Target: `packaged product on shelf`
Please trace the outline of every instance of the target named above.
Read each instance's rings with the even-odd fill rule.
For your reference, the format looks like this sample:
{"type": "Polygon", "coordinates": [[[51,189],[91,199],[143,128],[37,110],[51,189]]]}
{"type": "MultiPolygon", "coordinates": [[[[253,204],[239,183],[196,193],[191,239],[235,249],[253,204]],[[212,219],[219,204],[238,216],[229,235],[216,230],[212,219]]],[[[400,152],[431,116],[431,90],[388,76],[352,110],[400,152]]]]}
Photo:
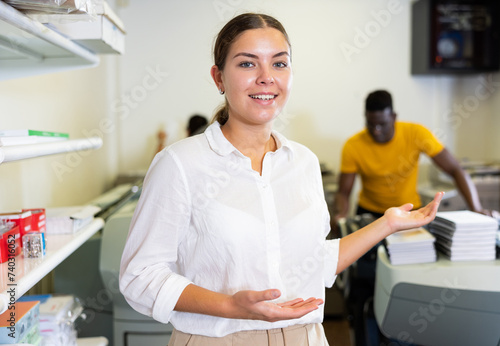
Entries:
{"type": "Polygon", "coordinates": [[[9,221],[14,223],[19,226],[19,231],[21,238],[25,234],[31,231],[31,221],[32,215],[30,211],[16,211],[14,212],[0,213],[0,220],[9,221]]]}
{"type": "Polygon", "coordinates": [[[44,13],[51,13],[66,14],[76,12],[83,13],[92,12],[94,4],[93,3],[94,0],[46,0],[42,1],[38,0],[3,0],[7,3],[13,7],[19,10],[26,11],[36,11],[44,13]]]}
{"type": "Polygon", "coordinates": [[[69,139],[69,134],[60,132],[46,131],[24,129],[4,130],[0,129],[0,146],[12,146],[32,144],[50,143],[69,139]]]}
{"type": "Polygon", "coordinates": [[[20,252],[21,248],[21,241],[19,229],[19,226],[12,222],[7,222],[0,219],[0,263],[4,263],[10,258],[17,256],[20,252]]]}
{"type": "Polygon", "coordinates": [[[45,232],[46,228],[46,214],[45,209],[41,208],[35,208],[31,209],[22,209],[22,212],[31,212],[31,232],[45,232]]]}
{"type": "Polygon", "coordinates": [[[30,340],[34,340],[38,339],[40,334],[39,329],[39,313],[40,301],[35,301],[19,302],[19,301],[14,304],[15,309],[9,309],[0,315],[0,343],[5,344],[15,344],[30,340]]]}
{"type": "Polygon", "coordinates": [[[23,254],[24,258],[42,258],[45,254],[45,249],[46,251],[44,232],[31,232],[26,234],[22,238],[22,244],[23,254]]]}
{"type": "Polygon", "coordinates": [[[46,208],[46,235],[59,234],[73,234],[89,224],[94,220],[94,216],[102,209],[98,207],[90,205],[84,206],[76,206],[66,207],[46,208]]]}
{"type": "Polygon", "coordinates": [[[103,0],[96,2],[92,12],[82,13],[74,12],[70,14],[44,13],[33,12],[31,11],[26,13],[31,19],[44,24],[53,30],[69,38],[75,42],[98,54],[123,54],[125,51],[125,40],[126,30],[123,22],[107,2],[103,0]]]}
{"type": "Polygon", "coordinates": [[[83,318],[83,306],[79,300],[72,295],[56,295],[46,294],[48,295],[23,296],[18,301],[26,301],[37,300],[40,302],[39,315],[39,327],[43,345],[60,346],[76,346],[77,334],[75,326],[75,321],[79,318],[83,318]]]}
{"type": "Polygon", "coordinates": [[[38,323],[37,325],[33,325],[31,329],[29,330],[28,331],[20,342],[21,345],[30,344],[25,346],[43,346],[42,343],[42,336],[40,335],[40,331],[38,323]]]}

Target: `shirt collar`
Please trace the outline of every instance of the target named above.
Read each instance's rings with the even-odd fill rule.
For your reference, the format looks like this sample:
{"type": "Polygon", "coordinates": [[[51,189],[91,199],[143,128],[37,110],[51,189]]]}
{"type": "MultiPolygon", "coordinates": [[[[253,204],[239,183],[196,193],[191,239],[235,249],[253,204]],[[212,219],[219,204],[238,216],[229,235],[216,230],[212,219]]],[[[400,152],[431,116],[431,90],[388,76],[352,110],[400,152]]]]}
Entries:
{"type": "MultiPolygon", "coordinates": [[[[233,152],[239,152],[226,138],[221,131],[220,124],[216,121],[206,129],[204,133],[212,150],[219,155],[226,156],[233,152]]],[[[274,130],[272,130],[272,135],[276,142],[278,150],[277,148],[276,152],[277,152],[282,150],[289,153],[291,159],[293,156],[293,149],[290,143],[286,137],[274,130]]]]}

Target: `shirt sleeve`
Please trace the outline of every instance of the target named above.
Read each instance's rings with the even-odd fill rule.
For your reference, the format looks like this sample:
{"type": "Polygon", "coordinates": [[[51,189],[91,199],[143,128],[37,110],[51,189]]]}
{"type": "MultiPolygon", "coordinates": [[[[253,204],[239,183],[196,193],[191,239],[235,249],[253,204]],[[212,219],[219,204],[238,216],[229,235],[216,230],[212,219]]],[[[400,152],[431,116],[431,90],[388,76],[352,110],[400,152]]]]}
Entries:
{"type": "Polygon", "coordinates": [[[444,148],[444,146],[430,130],[423,126],[418,124],[415,124],[416,131],[420,150],[430,157],[432,157],[440,153],[444,148]]]}
{"type": "Polygon", "coordinates": [[[171,151],[165,150],[157,154],[145,178],[143,189],[132,219],[126,244],[122,255],[120,273],[120,290],[129,304],[140,313],[150,316],[163,323],[167,323],[180,295],[186,286],[192,282],[175,272],[176,265],[178,244],[188,230],[190,217],[190,198],[187,181],[182,169],[171,151]]]}
{"type": "MultiPolygon", "coordinates": [[[[324,270],[323,274],[324,282],[325,287],[332,287],[335,281],[339,255],[339,243],[340,239],[334,239],[330,240],[325,240],[323,248],[324,258],[323,262],[324,270]]],[[[324,201],[324,192],[321,173],[319,162],[316,157],[317,164],[314,166],[317,167],[316,173],[315,175],[318,187],[318,193],[324,201]]],[[[330,231],[330,216],[325,200],[324,203],[323,208],[324,212],[324,231],[323,235],[325,239],[330,231]]]]}
{"type": "Polygon", "coordinates": [[[331,288],[333,285],[337,276],[336,273],[338,264],[339,254],[339,246],[340,238],[336,239],[332,239],[325,242],[325,246],[324,248],[325,252],[324,269],[325,287],[331,288]]]}
{"type": "Polygon", "coordinates": [[[358,168],[355,159],[355,150],[350,140],[348,140],[344,145],[342,150],[341,159],[341,164],[340,169],[341,173],[357,173],[358,168]]]}

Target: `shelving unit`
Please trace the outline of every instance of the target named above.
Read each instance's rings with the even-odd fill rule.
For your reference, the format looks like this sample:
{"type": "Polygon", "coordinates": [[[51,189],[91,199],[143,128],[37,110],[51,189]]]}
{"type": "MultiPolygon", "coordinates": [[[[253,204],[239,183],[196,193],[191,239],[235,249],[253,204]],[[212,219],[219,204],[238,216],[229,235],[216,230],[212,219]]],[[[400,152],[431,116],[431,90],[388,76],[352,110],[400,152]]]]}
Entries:
{"type": "MultiPolygon", "coordinates": [[[[35,21],[0,0],[0,81],[70,70],[97,66],[100,60],[96,53],[57,32],[54,28],[35,21]]],[[[46,236],[46,255],[39,259],[32,259],[24,258],[22,254],[15,257],[13,261],[0,264],[0,314],[8,309],[10,303],[13,303],[85,243],[90,238],[104,226],[104,220],[96,217],[91,223],[83,229],[73,234],[46,236]]],[[[97,149],[102,146],[102,139],[98,137],[92,137],[83,139],[65,140],[59,142],[0,147],[0,164],[43,156],[86,150],[97,149]]],[[[103,346],[108,344],[108,340],[103,337],[77,339],[77,345],[84,345],[103,346]]]]}
{"type": "Polygon", "coordinates": [[[45,143],[11,146],[0,147],[0,163],[15,161],[37,157],[63,153],[76,151],[96,149],[100,148],[103,142],[100,137],[91,137],[84,139],[68,140],[45,143]]]}
{"type": "MultiPolygon", "coordinates": [[[[26,259],[21,255],[16,256],[13,261],[0,264],[0,313],[6,311],[10,303],[14,302],[77,249],[94,234],[103,227],[104,221],[97,217],[91,224],[74,234],[60,235],[46,235],[46,257],[38,259],[26,259]]],[[[36,157],[83,150],[97,149],[102,146],[102,139],[98,137],[91,137],[86,139],[68,140],[46,143],[0,147],[0,163],[22,160],[36,157]]]]}
{"type": "Polygon", "coordinates": [[[104,221],[97,217],[93,222],[81,230],[73,234],[55,235],[46,235],[46,254],[43,258],[37,259],[26,259],[21,255],[14,257],[15,261],[11,263],[7,262],[0,264],[0,313],[6,311],[12,298],[16,300],[25,293],[78,248],[104,226],[104,221]],[[13,283],[8,279],[13,278],[13,283]]]}
{"type": "Polygon", "coordinates": [[[97,65],[100,59],[95,53],[81,46],[38,22],[33,20],[0,0],[0,80],[5,80],[80,68],[92,67],[97,65]]]}
{"type": "MultiPolygon", "coordinates": [[[[10,303],[14,302],[77,249],[94,234],[103,227],[104,221],[97,217],[91,224],[74,234],[60,235],[46,235],[46,257],[38,259],[26,259],[21,255],[16,256],[13,261],[0,264],[0,313],[6,311],[10,303]],[[14,279],[13,283],[8,279],[14,279]]],[[[68,140],[46,143],[0,147],[0,163],[15,161],[44,156],[77,151],[84,150],[97,149],[102,146],[102,139],[98,137],[91,137],[86,139],[68,140]]]]}

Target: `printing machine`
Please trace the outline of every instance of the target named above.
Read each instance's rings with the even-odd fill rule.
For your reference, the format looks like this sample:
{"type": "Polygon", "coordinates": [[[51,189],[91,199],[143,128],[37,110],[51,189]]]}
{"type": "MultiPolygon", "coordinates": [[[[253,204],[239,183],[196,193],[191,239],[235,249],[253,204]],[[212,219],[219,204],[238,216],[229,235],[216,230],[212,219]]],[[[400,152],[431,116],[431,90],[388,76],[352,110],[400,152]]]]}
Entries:
{"type": "Polygon", "coordinates": [[[78,337],[93,337],[104,334],[112,346],[164,346],[168,344],[173,327],[169,324],[163,324],[137,312],[130,307],[118,289],[119,266],[131,219],[142,188],[142,176],[121,177],[116,186],[88,203],[99,207],[103,210],[97,215],[105,220],[105,225],[103,229],[84,244],[55,269],[54,285],[55,293],[72,294],[80,299],[84,307],[87,320],[79,325],[78,337]]]}
{"type": "MultiPolygon", "coordinates": [[[[427,179],[419,184],[418,191],[424,205],[432,201],[436,192],[441,191],[446,192],[442,199],[439,211],[445,211],[462,210],[467,209],[467,204],[457,190],[451,178],[431,164],[431,165],[421,167],[422,171],[428,171],[424,175],[427,179]]],[[[461,164],[462,168],[469,174],[477,190],[483,209],[500,210],[500,163],[492,163],[467,162],[461,164]]]]}
{"type": "Polygon", "coordinates": [[[500,345],[500,259],[492,261],[474,261],[454,262],[440,255],[436,262],[410,265],[392,265],[383,245],[378,247],[377,254],[374,306],[375,317],[381,331],[387,337],[409,344],[436,346],[500,345]]]}
{"type": "Polygon", "coordinates": [[[173,328],[172,324],[163,324],[154,320],[149,317],[139,313],[132,309],[118,289],[118,282],[121,256],[124,249],[130,223],[137,203],[137,199],[133,199],[124,205],[107,220],[103,230],[100,257],[99,267],[103,284],[107,291],[112,296],[113,314],[113,332],[114,346],[141,346],[145,345],[152,346],[164,346],[168,344],[173,328]]]}

